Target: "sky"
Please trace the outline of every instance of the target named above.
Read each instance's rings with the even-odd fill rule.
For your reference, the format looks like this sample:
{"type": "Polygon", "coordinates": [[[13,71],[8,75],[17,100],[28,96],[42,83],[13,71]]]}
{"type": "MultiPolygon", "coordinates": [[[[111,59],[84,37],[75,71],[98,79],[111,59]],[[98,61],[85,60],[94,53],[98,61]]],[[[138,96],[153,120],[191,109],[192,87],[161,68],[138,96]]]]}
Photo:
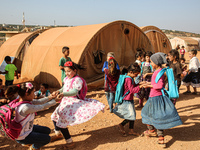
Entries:
{"type": "Polygon", "coordinates": [[[96,24],[112,22],[112,21],[123,20],[131,22],[139,27],[152,25],[157,27],[161,29],[176,30],[196,33],[200,33],[200,20],[198,16],[200,13],[200,0],[31,0],[0,0],[0,24],[22,24],[22,17],[24,11],[25,15],[25,25],[54,25],[54,19],[57,26],[58,25],[62,25],[75,26],[96,24]]]}

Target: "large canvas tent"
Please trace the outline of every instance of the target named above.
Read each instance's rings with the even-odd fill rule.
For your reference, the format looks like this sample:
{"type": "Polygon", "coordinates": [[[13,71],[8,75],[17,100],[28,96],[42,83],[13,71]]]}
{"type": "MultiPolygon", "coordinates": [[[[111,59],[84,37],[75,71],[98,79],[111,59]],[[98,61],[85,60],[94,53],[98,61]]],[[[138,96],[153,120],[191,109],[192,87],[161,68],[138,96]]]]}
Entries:
{"type": "MultiPolygon", "coordinates": [[[[4,60],[5,56],[10,56],[14,58],[13,62],[16,66],[17,67],[19,72],[21,72],[21,68],[23,60],[24,57],[30,45],[35,38],[41,33],[46,30],[37,30],[37,31],[26,33],[20,33],[16,35],[13,36],[3,43],[0,48],[0,64],[2,64],[4,60]]],[[[4,80],[4,76],[2,75],[0,75],[2,80],[4,80]]]]}
{"type": "Polygon", "coordinates": [[[190,37],[175,37],[172,39],[170,39],[171,44],[173,49],[174,49],[178,46],[176,45],[184,46],[186,51],[192,50],[193,49],[200,50],[199,45],[199,44],[198,40],[196,40],[190,37]]]}
{"type": "MultiPolygon", "coordinates": [[[[131,63],[135,61],[135,54],[137,48],[143,48],[147,50],[153,51],[153,48],[147,36],[142,32],[140,28],[133,24],[129,22],[123,21],[115,21],[115,22],[99,24],[71,27],[59,27],[50,29],[44,32],[37,37],[30,46],[28,51],[24,59],[22,67],[22,77],[26,77],[39,83],[47,83],[53,87],[58,87],[62,84],[61,79],[61,72],[58,65],[60,58],[63,56],[62,51],[62,46],[67,46],[70,48],[70,52],[69,56],[74,62],[79,64],[86,68],[86,70],[82,70],[77,73],[85,79],[86,79],[87,83],[90,83],[103,78],[104,75],[101,70],[103,65],[104,61],[106,61],[106,54],[111,51],[115,53],[115,57],[117,61],[120,66],[124,65],[127,66],[131,63]]],[[[103,80],[102,79],[101,84],[103,84],[103,80]]]]}
{"type": "Polygon", "coordinates": [[[5,57],[6,56],[10,56],[15,58],[13,63],[17,66],[19,72],[20,70],[21,72],[21,67],[24,56],[28,49],[28,48],[32,42],[38,35],[44,31],[45,30],[38,30],[34,32],[24,33],[20,33],[16,35],[13,36],[3,43],[3,44],[0,48],[0,54],[1,52],[0,59],[0,63],[2,63],[5,57]]]}
{"type": "Polygon", "coordinates": [[[167,53],[172,49],[171,44],[169,40],[165,34],[166,33],[161,32],[163,31],[157,27],[153,26],[143,26],[145,27],[140,27],[142,30],[147,36],[151,42],[152,45],[156,53],[157,52],[162,52],[167,53]]]}

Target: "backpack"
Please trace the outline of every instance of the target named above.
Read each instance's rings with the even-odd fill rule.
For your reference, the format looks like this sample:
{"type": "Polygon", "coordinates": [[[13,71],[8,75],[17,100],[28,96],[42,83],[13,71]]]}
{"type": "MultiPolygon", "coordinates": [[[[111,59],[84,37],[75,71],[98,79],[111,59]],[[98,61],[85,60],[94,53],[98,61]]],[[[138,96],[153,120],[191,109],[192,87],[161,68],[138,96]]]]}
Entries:
{"type": "Polygon", "coordinates": [[[121,104],[125,96],[129,94],[130,92],[129,90],[128,92],[124,94],[124,86],[125,78],[131,78],[133,82],[133,79],[131,77],[127,76],[127,74],[124,75],[120,75],[119,78],[118,83],[116,87],[115,98],[115,103],[117,103],[121,104]]]}
{"type": "Polygon", "coordinates": [[[4,105],[0,107],[0,134],[3,135],[3,136],[11,139],[14,140],[19,137],[20,133],[21,133],[22,127],[20,123],[21,122],[27,118],[28,116],[28,115],[23,119],[19,122],[16,122],[14,117],[13,113],[16,107],[24,103],[30,103],[31,105],[31,102],[25,101],[19,102],[18,103],[19,99],[17,99],[13,101],[8,104],[4,105]]]}
{"type": "Polygon", "coordinates": [[[155,81],[157,83],[161,76],[166,72],[166,73],[168,80],[168,90],[167,90],[164,88],[161,89],[163,95],[164,97],[167,93],[167,95],[169,98],[170,99],[174,99],[179,98],[178,86],[177,85],[177,80],[174,79],[174,76],[173,69],[168,67],[163,69],[157,74],[155,81]]]}
{"type": "MultiPolygon", "coordinates": [[[[72,87],[73,82],[74,82],[76,77],[78,77],[82,80],[83,84],[82,87],[77,96],[78,98],[84,100],[86,96],[87,92],[87,84],[85,80],[81,77],[77,75],[78,76],[75,76],[72,80],[70,87],[72,87]]],[[[65,80],[69,78],[67,77],[66,77],[65,80]]]]}

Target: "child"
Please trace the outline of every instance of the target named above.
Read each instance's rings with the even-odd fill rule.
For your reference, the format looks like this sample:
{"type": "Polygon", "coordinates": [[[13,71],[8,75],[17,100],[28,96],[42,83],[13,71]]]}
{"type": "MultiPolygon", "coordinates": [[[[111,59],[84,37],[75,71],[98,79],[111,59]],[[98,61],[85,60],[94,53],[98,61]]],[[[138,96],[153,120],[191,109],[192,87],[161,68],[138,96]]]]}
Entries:
{"type": "MultiPolygon", "coordinates": [[[[110,58],[110,57],[115,58],[114,53],[115,52],[109,52],[107,55],[107,61],[105,61],[103,65],[102,72],[106,71],[104,70],[107,69],[108,69],[108,62],[110,58]]],[[[120,70],[118,63],[116,65],[117,70],[120,70]]],[[[107,77],[105,74],[105,82],[107,77]]]]}
{"type": "Polygon", "coordinates": [[[134,135],[138,136],[139,134],[135,132],[134,133],[133,127],[134,129],[134,122],[136,118],[136,114],[133,97],[134,93],[138,93],[143,86],[141,85],[136,85],[134,82],[134,77],[135,77],[139,74],[141,70],[139,65],[136,63],[132,64],[128,67],[128,69],[127,78],[125,78],[124,85],[124,94],[128,92],[129,90],[129,94],[127,94],[124,98],[122,103],[121,104],[117,104],[115,108],[113,110],[114,113],[121,118],[125,119],[124,120],[123,122],[118,125],[119,129],[119,130],[123,136],[126,136],[126,133],[124,128],[125,124],[129,123],[129,133],[130,135],[134,135]]]}
{"type": "Polygon", "coordinates": [[[71,58],[67,56],[69,56],[69,47],[66,47],[66,46],[62,48],[63,57],[61,58],[59,62],[59,66],[61,71],[61,80],[63,84],[63,79],[66,77],[64,69],[64,65],[67,61],[71,61],[71,58]]]}
{"type": "Polygon", "coordinates": [[[182,70],[181,65],[179,61],[179,55],[178,51],[174,50],[171,50],[169,53],[169,67],[173,69],[174,77],[176,81],[177,79],[178,90],[179,90],[181,83],[181,76],[182,70]]]}
{"type": "Polygon", "coordinates": [[[136,56],[135,54],[136,61],[134,62],[138,63],[139,66],[141,66],[141,62],[143,58],[143,56],[144,56],[142,51],[137,51],[136,56]]]}
{"type": "Polygon", "coordinates": [[[18,75],[16,66],[13,64],[11,64],[11,57],[10,56],[6,56],[5,59],[4,59],[7,64],[5,68],[5,72],[1,72],[0,70],[0,74],[5,74],[5,80],[6,78],[5,84],[6,86],[13,85],[13,83],[15,72],[16,70],[17,78],[18,80],[18,75]]]}
{"type": "Polygon", "coordinates": [[[185,50],[183,45],[180,50],[181,58],[184,58],[185,50]]]}
{"type": "Polygon", "coordinates": [[[190,61],[189,66],[189,70],[186,70],[187,74],[188,73],[184,78],[182,81],[182,84],[185,85],[186,85],[187,89],[187,91],[182,94],[186,94],[191,93],[190,88],[190,84],[193,87],[194,91],[192,94],[197,94],[197,92],[196,88],[200,87],[199,74],[198,70],[199,68],[199,64],[200,66],[199,61],[197,57],[196,58],[197,50],[191,50],[190,52],[189,50],[189,55],[190,61]]]}
{"type": "Polygon", "coordinates": [[[8,103],[18,98],[19,98],[18,92],[19,88],[18,86],[10,86],[6,89],[5,93],[6,103],[8,103]]]}
{"type": "Polygon", "coordinates": [[[58,107],[56,109],[51,116],[51,118],[54,124],[55,128],[55,135],[52,141],[54,141],[62,137],[62,135],[63,135],[66,141],[66,146],[67,148],[71,148],[75,146],[72,139],[67,127],[68,125],[72,126],[73,125],[80,124],[89,120],[93,117],[100,111],[104,110],[104,104],[103,104],[98,101],[97,100],[84,98],[85,99],[80,99],[79,92],[82,88],[83,86],[84,80],[78,76],[77,77],[77,73],[78,69],[85,69],[81,67],[81,66],[70,61],[69,61],[64,64],[65,68],[66,77],[64,80],[64,87],[57,91],[52,93],[54,95],[58,95],[59,98],[62,98],[62,100],[58,107]]]}
{"type": "Polygon", "coordinates": [[[185,63],[185,58],[180,58],[181,63],[182,67],[182,72],[181,77],[185,77],[187,74],[186,69],[187,71],[187,65],[185,63]]]}
{"type": "Polygon", "coordinates": [[[110,110],[111,114],[113,111],[113,103],[115,98],[115,94],[116,88],[118,81],[120,73],[120,72],[116,67],[117,62],[115,60],[113,57],[110,57],[108,63],[108,69],[105,69],[105,74],[107,77],[105,85],[105,89],[106,95],[110,110]]]}
{"type": "Polygon", "coordinates": [[[35,97],[36,99],[41,98],[47,97],[51,94],[49,90],[48,89],[49,85],[44,83],[42,85],[41,83],[40,90],[35,92],[34,91],[35,97]]]}
{"type": "Polygon", "coordinates": [[[146,87],[150,87],[151,89],[148,101],[147,102],[143,108],[141,112],[142,120],[143,123],[148,125],[147,126],[148,130],[144,132],[144,135],[149,136],[158,136],[158,144],[163,145],[161,146],[165,147],[163,130],[171,128],[182,124],[182,122],[177,112],[175,107],[168,97],[162,95],[161,89],[165,87],[165,78],[163,74],[157,83],[155,81],[157,75],[162,69],[162,64],[168,63],[166,61],[165,54],[163,53],[157,53],[155,54],[154,54],[150,57],[152,66],[155,71],[152,76],[151,81],[151,83],[147,81],[146,87]],[[155,128],[157,129],[157,133],[156,134],[155,128]]]}
{"type": "Polygon", "coordinates": [[[43,98],[38,100],[34,100],[34,88],[32,84],[28,82],[20,85],[18,93],[20,96],[20,101],[28,102],[20,105],[15,109],[15,113],[16,113],[15,117],[15,121],[20,123],[22,125],[22,129],[20,134],[16,141],[21,144],[26,145],[30,145],[29,150],[39,149],[43,146],[49,143],[51,139],[49,135],[51,131],[50,128],[44,126],[34,125],[33,124],[34,119],[35,117],[35,113],[42,110],[46,109],[56,104],[56,100],[51,100],[56,97],[51,95],[48,97],[43,98]]]}
{"type": "MultiPolygon", "coordinates": [[[[153,69],[150,63],[150,58],[152,54],[152,52],[148,51],[150,52],[147,52],[145,57],[146,61],[141,63],[141,81],[144,81],[151,82],[151,77],[153,73],[153,69]]],[[[138,94],[139,100],[139,104],[138,108],[142,108],[143,106],[143,99],[146,98],[144,99],[148,100],[150,91],[150,88],[145,88],[147,89],[142,88],[138,94]]]]}

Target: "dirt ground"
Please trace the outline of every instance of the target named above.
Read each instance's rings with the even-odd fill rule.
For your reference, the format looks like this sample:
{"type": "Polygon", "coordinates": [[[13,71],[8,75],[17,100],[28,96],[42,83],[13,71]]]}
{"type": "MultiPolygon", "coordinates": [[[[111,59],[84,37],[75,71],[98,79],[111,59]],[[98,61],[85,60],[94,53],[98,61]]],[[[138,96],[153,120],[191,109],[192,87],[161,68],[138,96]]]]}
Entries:
{"type": "MultiPolygon", "coordinates": [[[[109,110],[105,110],[105,113],[101,112],[89,121],[80,125],[70,126],[69,130],[76,145],[75,150],[134,150],[155,150],[163,149],[157,144],[157,138],[138,137],[132,136],[123,137],[119,132],[117,126],[122,120],[118,117],[112,113],[109,113],[109,110]]],[[[185,86],[180,86],[180,97],[177,102],[176,107],[179,114],[184,124],[171,129],[165,130],[165,141],[167,145],[166,149],[175,150],[190,150],[188,149],[196,150],[200,150],[200,93],[197,95],[188,94],[190,95],[183,95],[182,93],[186,90],[185,86]]],[[[52,129],[52,136],[53,134],[53,124],[50,118],[51,114],[57,106],[51,108],[42,112],[39,112],[35,119],[34,124],[37,124],[47,126],[52,129]]],[[[5,138],[0,135],[0,149],[9,150],[25,150],[28,148],[22,146],[14,141],[5,138]]],[[[107,105],[107,101],[103,89],[93,91],[89,91],[87,95],[88,98],[94,98],[107,105]]],[[[141,115],[141,109],[136,109],[137,117],[134,128],[136,132],[141,133],[146,129],[146,125],[142,124],[141,115]]],[[[64,139],[46,145],[43,149],[50,150],[62,150],[65,143],[64,139]]],[[[135,99],[135,105],[138,106],[138,99],[135,99]]],[[[189,59],[186,55],[187,63],[189,63],[189,59]]],[[[128,126],[125,126],[125,127],[128,132],[128,126]]],[[[198,58],[200,58],[200,54],[198,54],[198,58]]]]}

